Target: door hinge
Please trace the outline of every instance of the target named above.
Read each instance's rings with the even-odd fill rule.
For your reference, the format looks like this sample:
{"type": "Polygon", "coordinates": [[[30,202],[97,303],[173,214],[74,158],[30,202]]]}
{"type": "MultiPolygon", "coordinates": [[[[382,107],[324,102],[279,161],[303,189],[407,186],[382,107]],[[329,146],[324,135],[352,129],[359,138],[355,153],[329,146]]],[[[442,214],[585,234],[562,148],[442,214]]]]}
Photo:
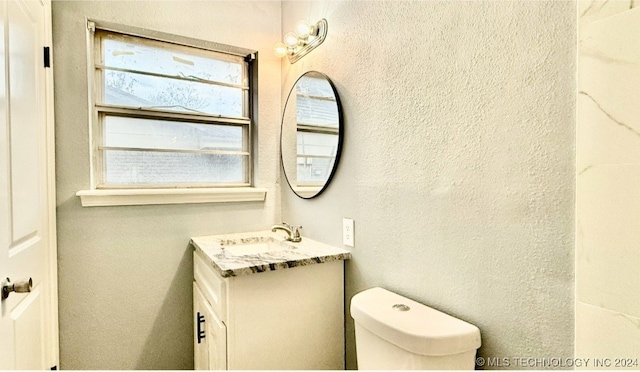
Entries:
{"type": "Polygon", "coordinates": [[[50,62],[50,47],[46,46],[48,47],[44,47],[44,66],[45,68],[49,68],[51,67],[50,62]]]}

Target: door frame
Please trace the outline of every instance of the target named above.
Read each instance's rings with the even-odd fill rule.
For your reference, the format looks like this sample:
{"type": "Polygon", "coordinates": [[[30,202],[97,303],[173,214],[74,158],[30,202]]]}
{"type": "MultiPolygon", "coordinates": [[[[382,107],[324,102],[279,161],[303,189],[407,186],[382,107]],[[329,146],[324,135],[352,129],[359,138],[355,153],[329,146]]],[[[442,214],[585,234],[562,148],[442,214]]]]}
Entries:
{"type": "Polygon", "coordinates": [[[45,86],[45,92],[46,150],[46,184],[47,204],[46,202],[48,242],[47,246],[49,250],[46,265],[48,272],[49,296],[45,313],[47,329],[45,331],[45,341],[47,349],[46,360],[51,366],[60,369],[59,362],[59,333],[58,310],[58,286],[57,263],[56,196],[55,171],[55,129],[53,72],[54,62],[52,56],[53,52],[52,21],[52,0],[40,0],[44,7],[45,15],[45,46],[49,47],[50,57],[50,68],[44,68],[45,86]]]}

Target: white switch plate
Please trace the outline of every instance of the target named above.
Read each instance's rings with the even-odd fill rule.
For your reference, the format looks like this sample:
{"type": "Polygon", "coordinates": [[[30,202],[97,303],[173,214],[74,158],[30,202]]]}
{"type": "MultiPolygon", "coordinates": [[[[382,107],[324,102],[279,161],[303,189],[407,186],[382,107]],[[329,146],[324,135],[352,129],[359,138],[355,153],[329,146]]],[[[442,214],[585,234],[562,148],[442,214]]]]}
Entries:
{"type": "Polygon", "coordinates": [[[354,247],[354,220],[352,219],[347,218],[343,218],[343,244],[350,247],[354,247]]]}

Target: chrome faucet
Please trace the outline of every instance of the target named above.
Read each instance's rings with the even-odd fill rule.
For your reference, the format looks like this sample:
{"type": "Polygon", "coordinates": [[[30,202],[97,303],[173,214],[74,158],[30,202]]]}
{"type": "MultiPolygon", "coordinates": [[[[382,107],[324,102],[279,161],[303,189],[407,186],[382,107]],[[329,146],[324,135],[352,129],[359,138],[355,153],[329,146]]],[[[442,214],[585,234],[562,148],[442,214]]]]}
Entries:
{"type": "Polygon", "coordinates": [[[290,225],[286,222],[282,222],[282,225],[273,225],[271,229],[273,233],[277,231],[277,230],[281,230],[286,231],[288,235],[286,239],[287,241],[296,242],[300,242],[302,238],[299,230],[303,227],[298,225],[290,225]]]}

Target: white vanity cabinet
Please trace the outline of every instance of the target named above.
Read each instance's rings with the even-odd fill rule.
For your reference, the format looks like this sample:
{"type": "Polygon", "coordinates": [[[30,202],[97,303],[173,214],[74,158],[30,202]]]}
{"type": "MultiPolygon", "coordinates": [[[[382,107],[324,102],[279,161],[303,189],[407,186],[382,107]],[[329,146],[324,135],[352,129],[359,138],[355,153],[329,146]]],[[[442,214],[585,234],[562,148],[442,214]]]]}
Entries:
{"type": "Polygon", "coordinates": [[[220,271],[214,267],[210,254],[204,249],[200,249],[193,238],[194,246],[194,335],[195,369],[262,370],[312,370],[325,369],[344,370],[344,264],[342,259],[287,268],[277,269],[273,266],[265,272],[240,273],[220,271]]]}

